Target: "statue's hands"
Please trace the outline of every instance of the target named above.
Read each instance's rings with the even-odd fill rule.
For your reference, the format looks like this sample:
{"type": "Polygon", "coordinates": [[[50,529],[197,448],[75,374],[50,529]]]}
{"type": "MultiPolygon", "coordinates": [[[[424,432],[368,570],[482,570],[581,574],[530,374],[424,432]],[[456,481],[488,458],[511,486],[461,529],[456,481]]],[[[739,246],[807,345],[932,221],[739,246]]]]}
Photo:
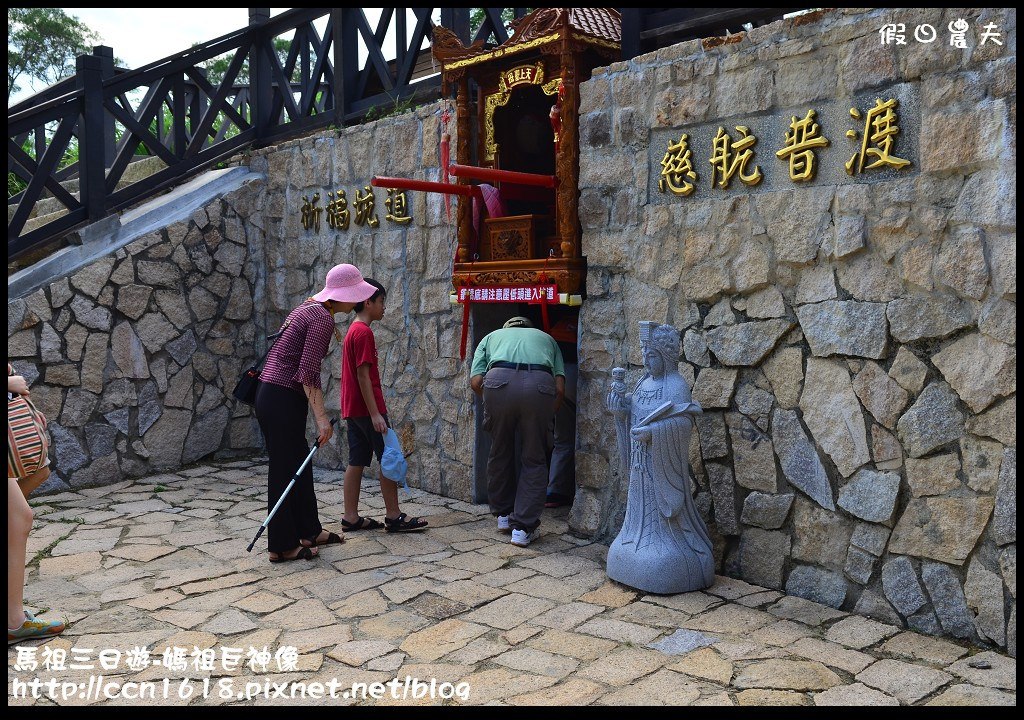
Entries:
{"type": "Polygon", "coordinates": [[[633,440],[645,443],[650,443],[652,438],[653,433],[649,426],[632,427],[631,434],[633,440]]]}
{"type": "Polygon", "coordinates": [[[630,408],[630,403],[628,398],[613,391],[610,391],[607,397],[607,406],[609,411],[616,415],[624,415],[628,413],[630,408]]]}

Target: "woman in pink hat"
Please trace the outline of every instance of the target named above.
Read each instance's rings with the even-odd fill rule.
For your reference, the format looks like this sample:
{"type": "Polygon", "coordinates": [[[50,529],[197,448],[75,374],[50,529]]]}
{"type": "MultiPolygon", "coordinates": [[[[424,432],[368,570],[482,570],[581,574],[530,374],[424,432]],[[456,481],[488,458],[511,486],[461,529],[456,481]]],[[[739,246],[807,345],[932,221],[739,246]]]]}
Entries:
{"type": "MultiPolygon", "coordinates": [[[[332,335],[338,336],[332,316],[338,312],[348,312],[375,292],[377,288],[365,282],[359,269],[350,264],[339,264],[329,271],[324,289],[304,302],[290,313],[268,355],[261,373],[255,404],[257,418],[266,441],[269,458],[268,487],[268,510],[272,509],[310,450],[305,437],[307,414],[311,407],[317,424],[319,444],[327,442],[334,434],[325,409],[320,373],[321,365],[327,353],[332,335]]],[[[324,530],[319,522],[311,466],[307,467],[268,526],[268,542],[271,563],[302,559],[310,560],[318,554],[317,546],[343,542],[343,536],[324,530]]]]}

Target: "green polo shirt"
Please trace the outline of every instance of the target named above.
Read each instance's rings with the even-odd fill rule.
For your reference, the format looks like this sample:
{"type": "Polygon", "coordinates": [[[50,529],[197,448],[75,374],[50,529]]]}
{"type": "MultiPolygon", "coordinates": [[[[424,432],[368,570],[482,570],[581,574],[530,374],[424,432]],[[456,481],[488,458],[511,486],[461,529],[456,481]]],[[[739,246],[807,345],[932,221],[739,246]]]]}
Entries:
{"type": "Polygon", "coordinates": [[[543,365],[551,369],[554,376],[565,376],[562,354],[557,343],[551,336],[539,329],[523,327],[512,327],[497,330],[486,335],[479,344],[475,352],[470,375],[484,375],[493,363],[500,361],[543,365]]]}

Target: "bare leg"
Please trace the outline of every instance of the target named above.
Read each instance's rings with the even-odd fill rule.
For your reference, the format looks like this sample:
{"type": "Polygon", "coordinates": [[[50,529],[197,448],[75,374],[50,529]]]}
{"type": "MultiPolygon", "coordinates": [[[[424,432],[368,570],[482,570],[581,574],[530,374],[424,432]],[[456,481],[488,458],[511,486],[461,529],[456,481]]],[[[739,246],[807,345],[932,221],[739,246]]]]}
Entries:
{"type": "Polygon", "coordinates": [[[393,520],[399,518],[400,512],[398,498],[398,484],[392,480],[388,479],[381,474],[380,480],[381,492],[386,508],[386,518],[393,520]]]}
{"type": "Polygon", "coordinates": [[[348,465],[345,471],[343,484],[344,506],[344,518],[346,522],[353,523],[358,522],[359,516],[358,509],[363,471],[363,466],[358,466],[348,465]]]}
{"type": "Polygon", "coordinates": [[[8,485],[8,628],[20,628],[25,621],[23,597],[27,540],[33,519],[33,512],[26,500],[15,478],[9,478],[8,485]]]}

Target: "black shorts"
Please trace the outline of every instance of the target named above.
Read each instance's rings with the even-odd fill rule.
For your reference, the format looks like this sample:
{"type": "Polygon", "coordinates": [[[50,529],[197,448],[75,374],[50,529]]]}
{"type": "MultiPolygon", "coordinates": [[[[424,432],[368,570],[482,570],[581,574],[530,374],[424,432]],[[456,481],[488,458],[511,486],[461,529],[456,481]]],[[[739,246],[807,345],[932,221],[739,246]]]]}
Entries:
{"type": "MultiPolygon", "coordinates": [[[[347,418],[347,436],[349,448],[349,457],[348,464],[352,466],[365,467],[371,464],[373,456],[376,455],[379,463],[384,449],[384,439],[382,434],[374,430],[371,418],[367,416],[347,418]]],[[[383,416],[387,423],[387,415],[383,416]]]]}

